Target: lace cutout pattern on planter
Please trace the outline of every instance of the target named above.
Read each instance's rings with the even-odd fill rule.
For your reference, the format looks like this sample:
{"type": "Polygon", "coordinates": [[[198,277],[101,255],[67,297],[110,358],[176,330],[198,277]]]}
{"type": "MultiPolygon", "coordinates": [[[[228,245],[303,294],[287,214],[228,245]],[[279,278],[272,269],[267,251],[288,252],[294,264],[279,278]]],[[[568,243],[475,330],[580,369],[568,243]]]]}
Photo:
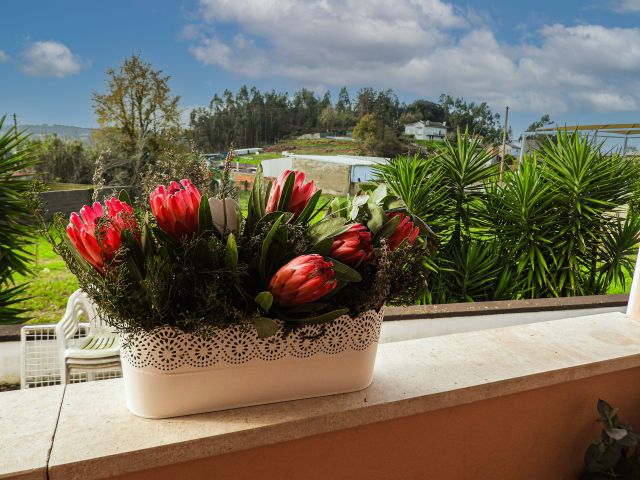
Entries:
{"type": "Polygon", "coordinates": [[[229,364],[241,364],[254,360],[271,361],[287,358],[307,358],[321,353],[332,355],[351,349],[356,351],[364,350],[379,339],[383,311],[370,310],[354,318],[345,315],[327,324],[321,325],[306,325],[283,337],[283,323],[275,336],[259,339],[255,329],[239,326],[232,326],[219,331],[210,338],[205,338],[180,331],[170,327],[160,327],[148,333],[129,335],[123,343],[122,354],[130,365],[137,368],[151,368],[162,371],[170,371],[182,368],[200,368],[212,366],[221,362],[229,364]]]}

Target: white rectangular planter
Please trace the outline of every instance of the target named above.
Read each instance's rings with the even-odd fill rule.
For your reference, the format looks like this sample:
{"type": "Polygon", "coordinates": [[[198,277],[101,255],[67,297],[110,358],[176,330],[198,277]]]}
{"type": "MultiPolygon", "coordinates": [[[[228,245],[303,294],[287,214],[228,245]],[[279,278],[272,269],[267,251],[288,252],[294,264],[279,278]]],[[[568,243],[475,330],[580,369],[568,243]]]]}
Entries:
{"type": "Polygon", "coordinates": [[[343,316],[326,325],[309,325],[295,331],[283,339],[280,331],[274,336],[264,339],[258,339],[255,329],[237,326],[227,327],[209,340],[169,327],[159,328],[147,333],[123,338],[122,363],[127,405],[134,414],[149,418],[162,418],[355,391],[365,388],[371,384],[383,313],[370,310],[354,318],[343,316]]]}

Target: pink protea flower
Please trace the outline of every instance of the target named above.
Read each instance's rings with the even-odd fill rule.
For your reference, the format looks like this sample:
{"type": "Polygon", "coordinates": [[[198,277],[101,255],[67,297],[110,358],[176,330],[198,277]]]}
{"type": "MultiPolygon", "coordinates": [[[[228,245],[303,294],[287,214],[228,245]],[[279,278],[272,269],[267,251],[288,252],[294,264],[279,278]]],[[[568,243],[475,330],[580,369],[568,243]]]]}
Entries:
{"type": "Polygon", "coordinates": [[[335,288],[337,284],[334,278],[333,263],[316,254],[309,254],[296,257],[279,269],[269,282],[268,290],[272,293],[275,303],[284,307],[290,307],[305,304],[319,299],[335,288]]]}
{"type": "Polygon", "coordinates": [[[388,220],[397,216],[400,217],[400,221],[392,235],[388,239],[388,245],[391,251],[395,249],[406,239],[409,244],[413,245],[419,234],[419,228],[411,221],[410,217],[400,212],[392,212],[387,215],[388,220]]]}
{"type": "Polygon", "coordinates": [[[84,205],[79,213],[73,212],[70,217],[70,221],[66,229],[72,243],[84,259],[101,273],[105,274],[105,264],[113,260],[114,256],[122,241],[122,230],[129,230],[139,239],[139,226],[134,216],[132,207],[126,203],[114,198],[106,201],[106,212],[101,203],[95,202],[92,206],[84,205]]]}
{"type": "Polygon", "coordinates": [[[387,241],[389,245],[389,249],[394,250],[406,239],[409,245],[413,245],[418,237],[420,229],[416,227],[409,217],[403,213],[399,212],[392,212],[387,215],[387,219],[391,219],[394,217],[400,217],[400,222],[387,241]]]}
{"type": "Polygon", "coordinates": [[[266,212],[269,213],[278,210],[278,206],[284,185],[289,175],[291,174],[295,175],[295,180],[291,196],[288,205],[284,207],[284,211],[293,213],[295,217],[299,216],[302,212],[313,195],[317,190],[313,181],[309,182],[305,184],[305,173],[297,171],[285,170],[276,180],[272,186],[266,208],[266,212]]]}
{"type": "Polygon", "coordinates": [[[186,235],[190,235],[198,231],[198,212],[201,196],[199,191],[188,179],[184,179],[179,183],[173,180],[170,184],[168,189],[163,185],[158,186],[150,195],[150,203],[152,212],[161,229],[177,240],[186,235]]]}
{"type": "Polygon", "coordinates": [[[337,260],[350,266],[354,266],[361,261],[364,262],[370,261],[373,256],[373,247],[371,243],[371,232],[364,226],[356,222],[345,232],[335,237],[330,251],[329,256],[337,260]]]}

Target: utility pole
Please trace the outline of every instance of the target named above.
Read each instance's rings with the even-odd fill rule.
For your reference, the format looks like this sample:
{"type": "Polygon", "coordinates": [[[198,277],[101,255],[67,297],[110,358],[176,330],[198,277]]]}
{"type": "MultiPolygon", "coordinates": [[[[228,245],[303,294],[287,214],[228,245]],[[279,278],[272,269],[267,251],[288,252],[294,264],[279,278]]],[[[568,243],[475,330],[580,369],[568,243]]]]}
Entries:
{"type": "Polygon", "coordinates": [[[503,134],[502,147],[501,158],[500,162],[499,185],[502,186],[506,149],[507,134],[508,128],[508,116],[509,108],[507,105],[505,108],[505,117],[503,134]]]}

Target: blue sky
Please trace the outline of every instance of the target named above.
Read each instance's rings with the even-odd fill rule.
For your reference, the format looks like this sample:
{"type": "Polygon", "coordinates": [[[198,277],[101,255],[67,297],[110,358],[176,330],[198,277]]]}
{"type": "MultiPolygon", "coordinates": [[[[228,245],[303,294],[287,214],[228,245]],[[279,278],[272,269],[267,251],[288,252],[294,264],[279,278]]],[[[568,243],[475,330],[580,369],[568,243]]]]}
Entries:
{"type": "Polygon", "coordinates": [[[560,124],[640,121],[640,0],[570,1],[540,1],[348,0],[147,0],[96,2],[63,0],[47,1],[4,2],[0,28],[0,112],[17,113],[21,123],[55,123],[95,127],[90,92],[104,90],[105,70],[134,52],[172,76],[172,91],[182,96],[182,108],[207,104],[214,93],[245,84],[288,92],[304,87],[335,92],[344,84],[354,93],[359,87],[393,88],[404,101],[424,97],[434,99],[444,92],[474,100],[486,100],[498,112],[511,105],[510,119],[516,135],[544,112],[560,124]]]}

